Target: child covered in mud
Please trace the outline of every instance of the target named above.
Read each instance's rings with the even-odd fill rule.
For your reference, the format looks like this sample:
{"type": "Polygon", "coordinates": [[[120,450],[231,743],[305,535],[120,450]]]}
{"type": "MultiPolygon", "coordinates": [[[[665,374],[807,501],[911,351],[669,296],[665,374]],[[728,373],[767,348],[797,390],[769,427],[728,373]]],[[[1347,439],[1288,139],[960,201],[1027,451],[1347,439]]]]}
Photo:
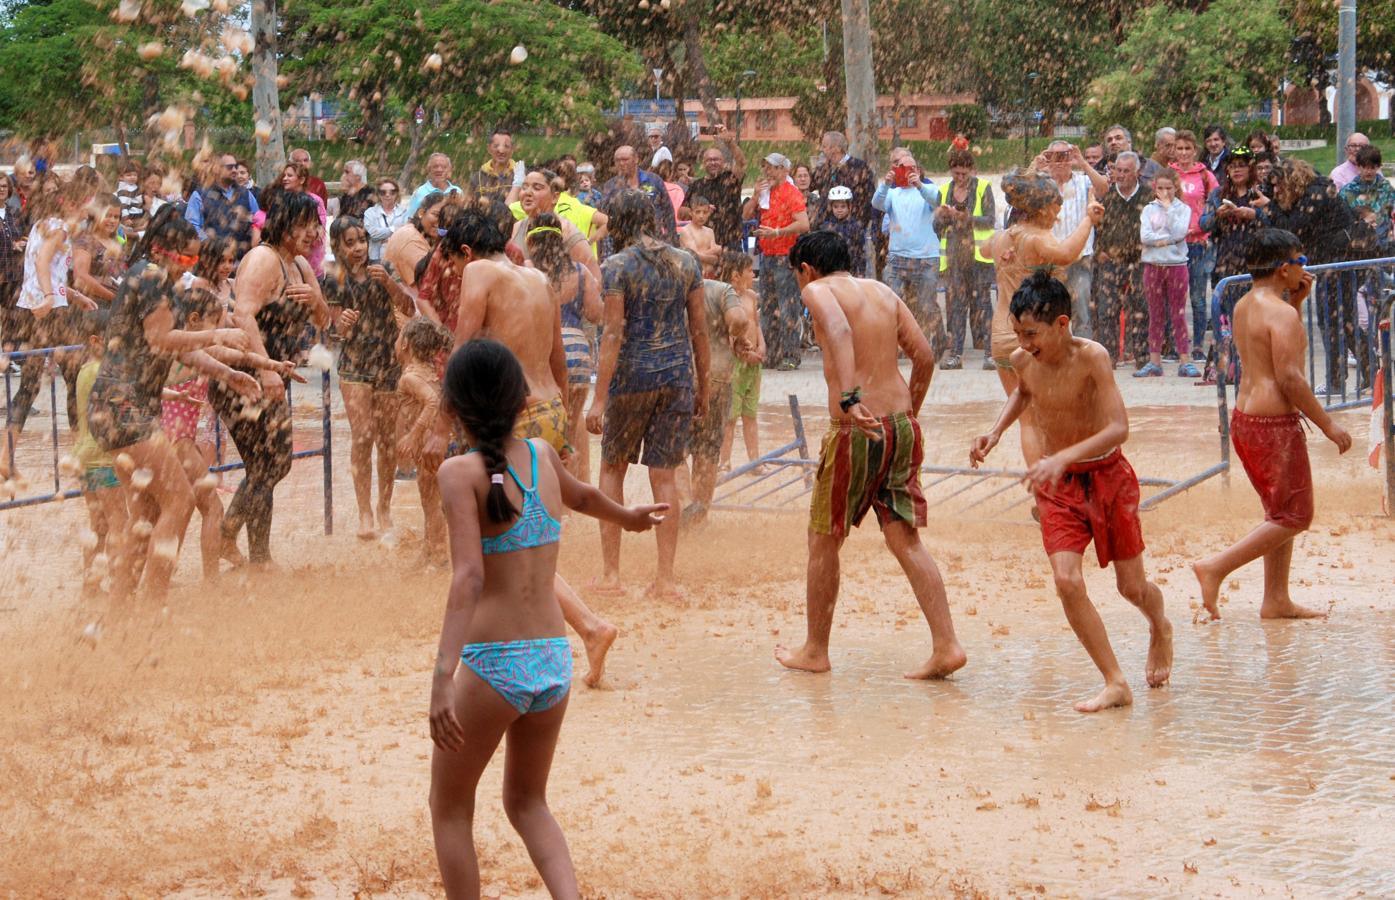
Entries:
{"type": "Polygon", "coordinates": [[[762,367],[766,357],[766,345],[759,322],[757,293],[753,290],[754,280],[753,259],[749,254],[735,250],[724,250],[719,261],[718,279],[732,286],[740,299],[748,321],[747,339],[750,346],[736,348],[731,377],[731,399],[722,443],[720,471],[731,469],[731,456],[736,424],[739,419],[749,462],[760,458],[758,422],[762,367]]]}
{"type": "Polygon", "coordinates": [[[1075,704],[1075,710],[1086,713],[1132,704],[1132,692],[1111,648],[1102,619],[1088,597],[1082,574],[1083,552],[1093,539],[1101,567],[1114,563],[1118,591],[1147,617],[1151,631],[1145,678],[1151,688],[1167,683],[1172,663],[1172,626],[1164,615],[1162,592],[1146,578],[1143,562],[1144,545],[1138,513],[1139,487],[1136,475],[1120,450],[1129,433],[1128,418],[1107,351],[1099,344],[1071,333],[1072,297],[1064,284],[1045,271],[1028,276],[1012,297],[1010,311],[1017,347],[1009,360],[1019,381],[992,430],[974,440],[969,461],[976,468],[1001,439],[1002,435],[1027,409],[1035,409],[1042,454],[1030,464],[1026,478],[1035,494],[1045,548],[1068,622],[1105,679],[1105,688],[1093,698],[1075,704]]]}
{"type": "Polygon", "coordinates": [[[423,316],[416,316],[402,328],[396,346],[402,369],[397,386],[400,399],[401,421],[405,429],[397,445],[397,458],[400,463],[418,466],[417,485],[424,516],[424,559],[431,564],[443,564],[446,560],[445,527],[437,479],[437,471],[421,453],[422,445],[435,423],[440,408],[441,386],[437,374],[436,359],[453,347],[454,338],[445,327],[423,316]]]}
{"type": "Polygon", "coordinates": [[[77,377],[77,435],[72,454],[80,472],[82,494],[88,510],[90,525],[94,538],[88,541],[83,553],[84,591],[91,594],[98,589],[107,567],[97,562],[98,556],[124,558],[119,549],[127,528],[127,507],[125,494],[116,475],[112,456],[98,446],[89,429],[88,406],[93,386],[101,364],[109,313],[105,310],[88,311],[77,319],[86,332],[84,362],[77,377]]]}
{"type": "Polygon", "coordinates": [[[454,571],[435,665],[430,708],[430,730],[434,746],[430,800],[435,846],[447,897],[479,897],[481,876],[473,838],[476,787],[504,734],[508,736],[503,795],[505,808],[552,897],[580,897],[565,836],[547,806],[546,786],[570,690],[572,658],[554,588],[563,507],[611,522],[631,531],[647,531],[659,522],[666,505],[625,508],[570,475],[555,450],[545,440],[514,437],[516,419],[527,403],[528,385],[518,361],[503,344],[477,339],[457,349],[446,366],[444,408],[459,421],[473,450],[442,463],[438,474],[454,571]]]}
{"type": "Polygon", "coordinates": [[[716,242],[713,230],[708,224],[714,210],[713,202],[699,192],[688,198],[686,205],[690,208],[692,218],[679,233],[679,245],[693,254],[698,260],[705,278],[715,278],[722,249],[716,242]]]}
{"type": "Polygon", "coordinates": [[[1313,288],[1313,275],[1303,268],[1307,260],[1297,236],[1283,229],[1262,229],[1252,237],[1247,250],[1247,267],[1253,279],[1252,289],[1241,298],[1234,309],[1233,338],[1244,370],[1229,428],[1235,450],[1263,505],[1264,521],[1237,543],[1193,565],[1202,593],[1203,608],[1209,619],[1219,619],[1219,588],[1229,573],[1261,556],[1264,561],[1264,585],[1260,618],[1318,618],[1325,614],[1293,602],[1288,592],[1294,538],[1310,526],[1314,509],[1312,479],[1303,419],[1311,420],[1344,454],[1352,445],[1351,436],[1322,408],[1304,374],[1307,345],[1301,307],[1313,288]]]}

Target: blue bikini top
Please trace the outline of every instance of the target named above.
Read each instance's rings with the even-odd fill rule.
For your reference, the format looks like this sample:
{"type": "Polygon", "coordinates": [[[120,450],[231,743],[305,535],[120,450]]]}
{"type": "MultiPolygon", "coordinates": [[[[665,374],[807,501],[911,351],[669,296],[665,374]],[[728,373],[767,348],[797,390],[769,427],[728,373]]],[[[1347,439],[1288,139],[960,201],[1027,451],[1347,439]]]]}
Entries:
{"type": "Polygon", "coordinates": [[[522,510],[518,518],[508,530],[499,535],[482,537],[482,552],[486,555],[498,554],[556,543],[560,540],[561,524],[549,512],[537,494],[538,478],[538,466],[537,453],[531,441],[527,441],[531,459],[531,487],[525,487],[510,464],[506,470],[523,494],[522,510]]]}

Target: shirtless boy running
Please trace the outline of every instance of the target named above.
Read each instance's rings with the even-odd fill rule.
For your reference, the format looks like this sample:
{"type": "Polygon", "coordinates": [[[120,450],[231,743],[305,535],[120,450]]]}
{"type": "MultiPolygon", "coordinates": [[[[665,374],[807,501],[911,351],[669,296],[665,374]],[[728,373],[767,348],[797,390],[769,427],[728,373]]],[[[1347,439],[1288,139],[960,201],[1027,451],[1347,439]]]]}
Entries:
{"type": "MultiPolygon", "coordinates": [[[[504,255],[505,237],[493,220],[473,208],[459,215],[443,240],[444,251],[463,267],[455,341],[457,348],[477,337],[487,337],[504,345],[514,354],[524,371],[529,397],[515,424],[514,436],[522,440],[542,438],[564,458],[572,451],[567,442],[566,411],[562,386],[567,384],[566,360],[561,331],[561,307],[554,301],[547,277],[539,270],[515,265],[504,255]]],[[[594,687],[602,677],[607,652],[619,633],[615,626],[595,615],[558,573],[554,587],[565,618],[583,640],[590,666],[585,682],[594,687]]]]}
{"type": "Polygon", "coordinates": [[[1140,494],[1137,477],[1119,448],[1129,435],[1128,418],[1107,351],[1097,342],[1073,336],[1071,328],[1072,297],[1064,284],[1043,271],[1026,278],[1011,299],[1011,317],[1019,346],[1010,359],[1019,381],[991,432],[976,438],[970,451],[970,463],[976,468],[997,444],[1005,430],[1029,408],[1035,409],[1043,454],[1030,466],[1026,478],[1035,492],[1045,549],[1069,624],[1106,680],[1104,689],[1094,698],[1074,704],[1077,711],[1088,712],[1132,704],[1132,692],[1111,648],[1102,619],[1088,597],[1082,573],[1083,553],[1093,538],[1101,567],[1114,563],[1118,591],[1146,615],[1151,631],[1145,678],[1151,688],[1167,683],[1172,665],[1172,626],[1164,615],[1162,592],[1146,578],[1143,562],[1144,546],[1138,512],[1140,494]]]}
{"type": "Polygon", "coordinates": [[[1260,618],[1319,618],[1325,614],[1294,603],[1289,595],[1289,576],[1294,537],[1309,528],[1314,510],[1312,481],[1302,417],[1311,420],[1344,454],[1353,444],[1348,432],[1335,423],[1316,398],[1304,375],[1307,342],[1300,308],[1312,289],[1313,276],[1304,270],[1305,259],[1298,237],[1282,229],[1261,229],[1251,238],[1246,258],[1254,286],[1235,306],[1232,331],[1244,372],[1231,421],[1231,437],[1238,456],[1263,505],[1265,520],[1236,544],[1193,565],[1209,619],[1220,619],[1218,604],[1220,586],[1232,571],[1261,556],[1264,561],[1264,586],[1260,618]]]}
{"type": "Polygon", "coordinates": [[[914,679],[944,678],[964,665],[967,657],[956,636],[940,571],[916,531],[926,523],[927,506],[918,481],[924,451],[917,417],[932,378],[936,357],[907,305],[882,283],[849,275],[850,249],[838,233],[822,231],[802,235],[788,254],[823,353],[825,378],[829,393],[830,428],[823,441],[810,513],[807,582],[807,640],[796,651],[777,646],[775,656],[783,666],[815,672],[829,671],[828,645],[839,587],[841,546],[852,527],[858,526],[869,510],[875,511],[887,545],[905,572],[932,632],[933,652],[927,661],[905,676],[914,679]],[[909,387],[898,369],[898,349],[911,358],[912,370],[909,387]]]}

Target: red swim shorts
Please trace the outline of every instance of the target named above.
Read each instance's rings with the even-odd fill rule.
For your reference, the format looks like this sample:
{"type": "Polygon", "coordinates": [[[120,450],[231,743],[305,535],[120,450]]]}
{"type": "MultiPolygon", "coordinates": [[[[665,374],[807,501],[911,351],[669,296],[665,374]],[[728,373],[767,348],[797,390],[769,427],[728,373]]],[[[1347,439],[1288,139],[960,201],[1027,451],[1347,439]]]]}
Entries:
{"type": "Polygon", "coordinates": [[[1259,495],[1267,521],[1286,528],[1306,530],[1312,522],[1314,511],[1313,487],[1305,433],[1299,413],[1274,416],[1252,416],[1236,410],[1231,416],[1231,438],[1237,454],[1250,481],[1259,495]]]}
{"type": "Polygon", "coordinates": [[[1045,550],[1048,555],[1065,551],[1083,554],[1093,538],[1100,566],[1107,567],[1111,561],[1134,559],[1145,550],[1138,513],[1140,491],[1136,474],[1117,447],[1113,452],[1103,458],[1069,466],[1060,483],[1035,492],[1045,550]]]}

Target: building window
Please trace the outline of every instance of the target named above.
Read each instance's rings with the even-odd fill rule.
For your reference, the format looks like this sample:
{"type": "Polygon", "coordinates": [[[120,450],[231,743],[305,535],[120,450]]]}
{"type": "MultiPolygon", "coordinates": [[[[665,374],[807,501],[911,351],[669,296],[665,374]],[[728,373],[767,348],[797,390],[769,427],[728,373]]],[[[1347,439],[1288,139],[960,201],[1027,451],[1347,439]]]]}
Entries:
{"type": "Polygon", "coordinates": [[[907,106],[902,109],[901,120],[901,125],[903,129],[912,130],[917,128],[918,111],[916,107],[912,106],[907,106]]]}
{"type": "Polygon", "coordinates": [[[767,110],[762,110],[757,112],[756,121],[756,126],[757,130],[765,132],[775,132],[775,115],[773,111],[767,110]]]}

